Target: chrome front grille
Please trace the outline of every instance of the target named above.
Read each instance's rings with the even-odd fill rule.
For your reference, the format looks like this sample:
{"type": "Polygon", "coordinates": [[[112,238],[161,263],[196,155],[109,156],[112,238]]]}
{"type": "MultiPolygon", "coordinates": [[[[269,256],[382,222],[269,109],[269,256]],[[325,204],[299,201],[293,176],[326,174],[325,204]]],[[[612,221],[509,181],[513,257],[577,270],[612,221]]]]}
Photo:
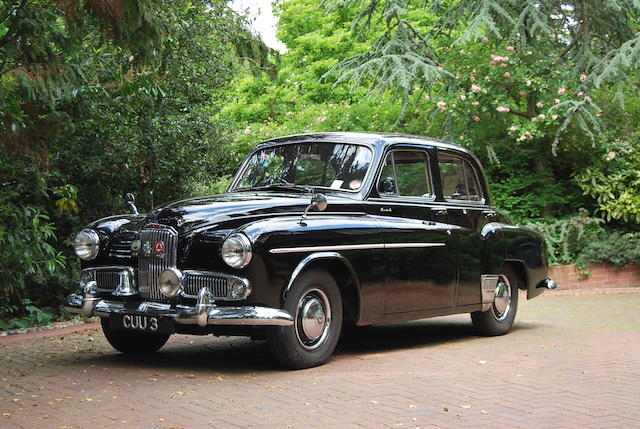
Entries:
{"type": "Polygon", "coordinates": [[[185,276],[183,281],[184,293],[191,296],[197,296],[201,288],[208,287],[214,298],[219,298],[226,299],[229,295],[232,282],[231,278],[218,275],[211,273],[207,273],[185,272],[185,276]]]}
{"type": "Polygon", "coordinates": [[[167,299],[160,291],[158,283],[158,276],[164,269],[176,266],[177,256],[177,240],[178,234],[173,228],[157,225],[152,225],[142,229],[139,235],[141,246],[139,251],[138,278],[139,290],[141,297],[159,301],[163,301],[167,299]],[[160,247],[164,248],[162,252],[158,251],[160,247]]]}
{"type": "Polygon", "coordinates": [[[119,280],[119,271],[115,270],[86,270],[87,274],[91,280],[95,281],[97,285],[99,292],[112,292],[117,287],[119,280]]]}
{"type": "Polygon", "coordinates": [[[109,253],[109,257],[122,258],[130,258],[132,255],[132,248],[133,236],[126,236],[117,238],[111,243],[109,253]]]}

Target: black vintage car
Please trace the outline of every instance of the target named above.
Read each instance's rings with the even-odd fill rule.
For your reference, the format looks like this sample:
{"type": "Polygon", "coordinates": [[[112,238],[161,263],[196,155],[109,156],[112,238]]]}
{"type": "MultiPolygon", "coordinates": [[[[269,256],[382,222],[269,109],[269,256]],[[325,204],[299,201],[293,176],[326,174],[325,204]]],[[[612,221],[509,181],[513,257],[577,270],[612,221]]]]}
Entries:
{"type": "Polygon", "coordinates": [[[467,149],[445,142],[409,135],[351,133],[317,133],[276,138],[260,144],[245,160],[226,193],[172,202],[145,214],[127,214],[105,218],[89,224],[75,238],[75,251],[82,260],[81,293],[69,296],[67,309],[88,316],[100,316],[106,339],[122,353],[149,353],[162,347],[172,333],[230,335],[241,335],[267,339],[275,359],[290,368],[304,368],[324,364],[333,352],[345,321],[359,326],[468,312],[479,335],[503,335],[512,328],[518,303],[518,289],[525,290],[529,299],[557,285],[547,277],[547,260],[542,238],[533,231],[512,225],[507,218],[493,207],[480,163],[467,149]]]}

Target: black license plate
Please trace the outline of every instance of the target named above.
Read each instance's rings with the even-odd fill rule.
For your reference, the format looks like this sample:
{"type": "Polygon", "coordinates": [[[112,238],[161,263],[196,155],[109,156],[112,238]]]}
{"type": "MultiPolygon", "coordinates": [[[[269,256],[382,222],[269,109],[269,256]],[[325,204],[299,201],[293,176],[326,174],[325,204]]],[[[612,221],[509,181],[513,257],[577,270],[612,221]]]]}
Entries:
{"type": "Polygon", "coordinates": [[[160,334],[171,334],[175,332],[173,319],[164,317],[158,317],[145,315],[129,314],[112,314],[110,318],[110,326],[114,329],[141,332],[160,334]]]}

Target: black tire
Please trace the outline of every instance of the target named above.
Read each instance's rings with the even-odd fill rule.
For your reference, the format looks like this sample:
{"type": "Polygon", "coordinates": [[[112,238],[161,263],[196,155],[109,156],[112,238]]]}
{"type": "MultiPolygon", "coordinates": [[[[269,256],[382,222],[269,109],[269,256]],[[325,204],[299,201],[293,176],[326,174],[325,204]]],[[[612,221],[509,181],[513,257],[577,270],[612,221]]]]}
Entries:
{"type": "Polygon", "coordinates": [[[313,367],[326,363],[332,354],[340,336],[343,318],[342,297],[334,278],[324,270],[308,270],[301,274],[295,281],[286,298],[284,307],[294,318],[294,325],[283,327],[270,327],[267,332],[267,338],[271,352],[277,362],[291,369],[300,369],[313,367]]]}
{"type": "Polygon", "coordinates": [[[519,280],[514,270],[509,266],[505,266],[500,275],[499,284],[506,285],[509,291],[509,302],[506,311],[501,311],[504,307],[504,299],[501,304],[495,301],[487,311],[479,311],[470,313],[474,329],[478,335],[487,336],[496,336],[503,335],[509,332],[513,325],[517,311],[518,301],[519,280]]]}
{"type": "Polygon", "coordinates": [[[168,340],[171,334],[155,334],[134,332],[112,329],[108,318],[101,318],[101,322],[103,333],[110,344],[117,350],[125,354],[137,355],[153,353],[162,347],[168,340]]]}

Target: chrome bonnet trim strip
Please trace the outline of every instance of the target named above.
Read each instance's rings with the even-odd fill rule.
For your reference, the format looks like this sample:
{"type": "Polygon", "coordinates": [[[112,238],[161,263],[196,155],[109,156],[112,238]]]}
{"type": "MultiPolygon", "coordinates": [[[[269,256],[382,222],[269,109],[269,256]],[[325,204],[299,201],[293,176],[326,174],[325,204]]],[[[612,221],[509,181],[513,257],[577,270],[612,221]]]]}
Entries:
{"type": "Polygon", "coordinates": [[[426,243],[391,243],[387,244],[383,243],[344,245],[322,246],[293,247],[287,248],[278,248],[270,249],[268,253],[275,254],[298,253],[328,251],[353,250],[389,249],[412,248],[416,248],[439,247],[446,246],[446,243],[428,242],[426,243]]]}

